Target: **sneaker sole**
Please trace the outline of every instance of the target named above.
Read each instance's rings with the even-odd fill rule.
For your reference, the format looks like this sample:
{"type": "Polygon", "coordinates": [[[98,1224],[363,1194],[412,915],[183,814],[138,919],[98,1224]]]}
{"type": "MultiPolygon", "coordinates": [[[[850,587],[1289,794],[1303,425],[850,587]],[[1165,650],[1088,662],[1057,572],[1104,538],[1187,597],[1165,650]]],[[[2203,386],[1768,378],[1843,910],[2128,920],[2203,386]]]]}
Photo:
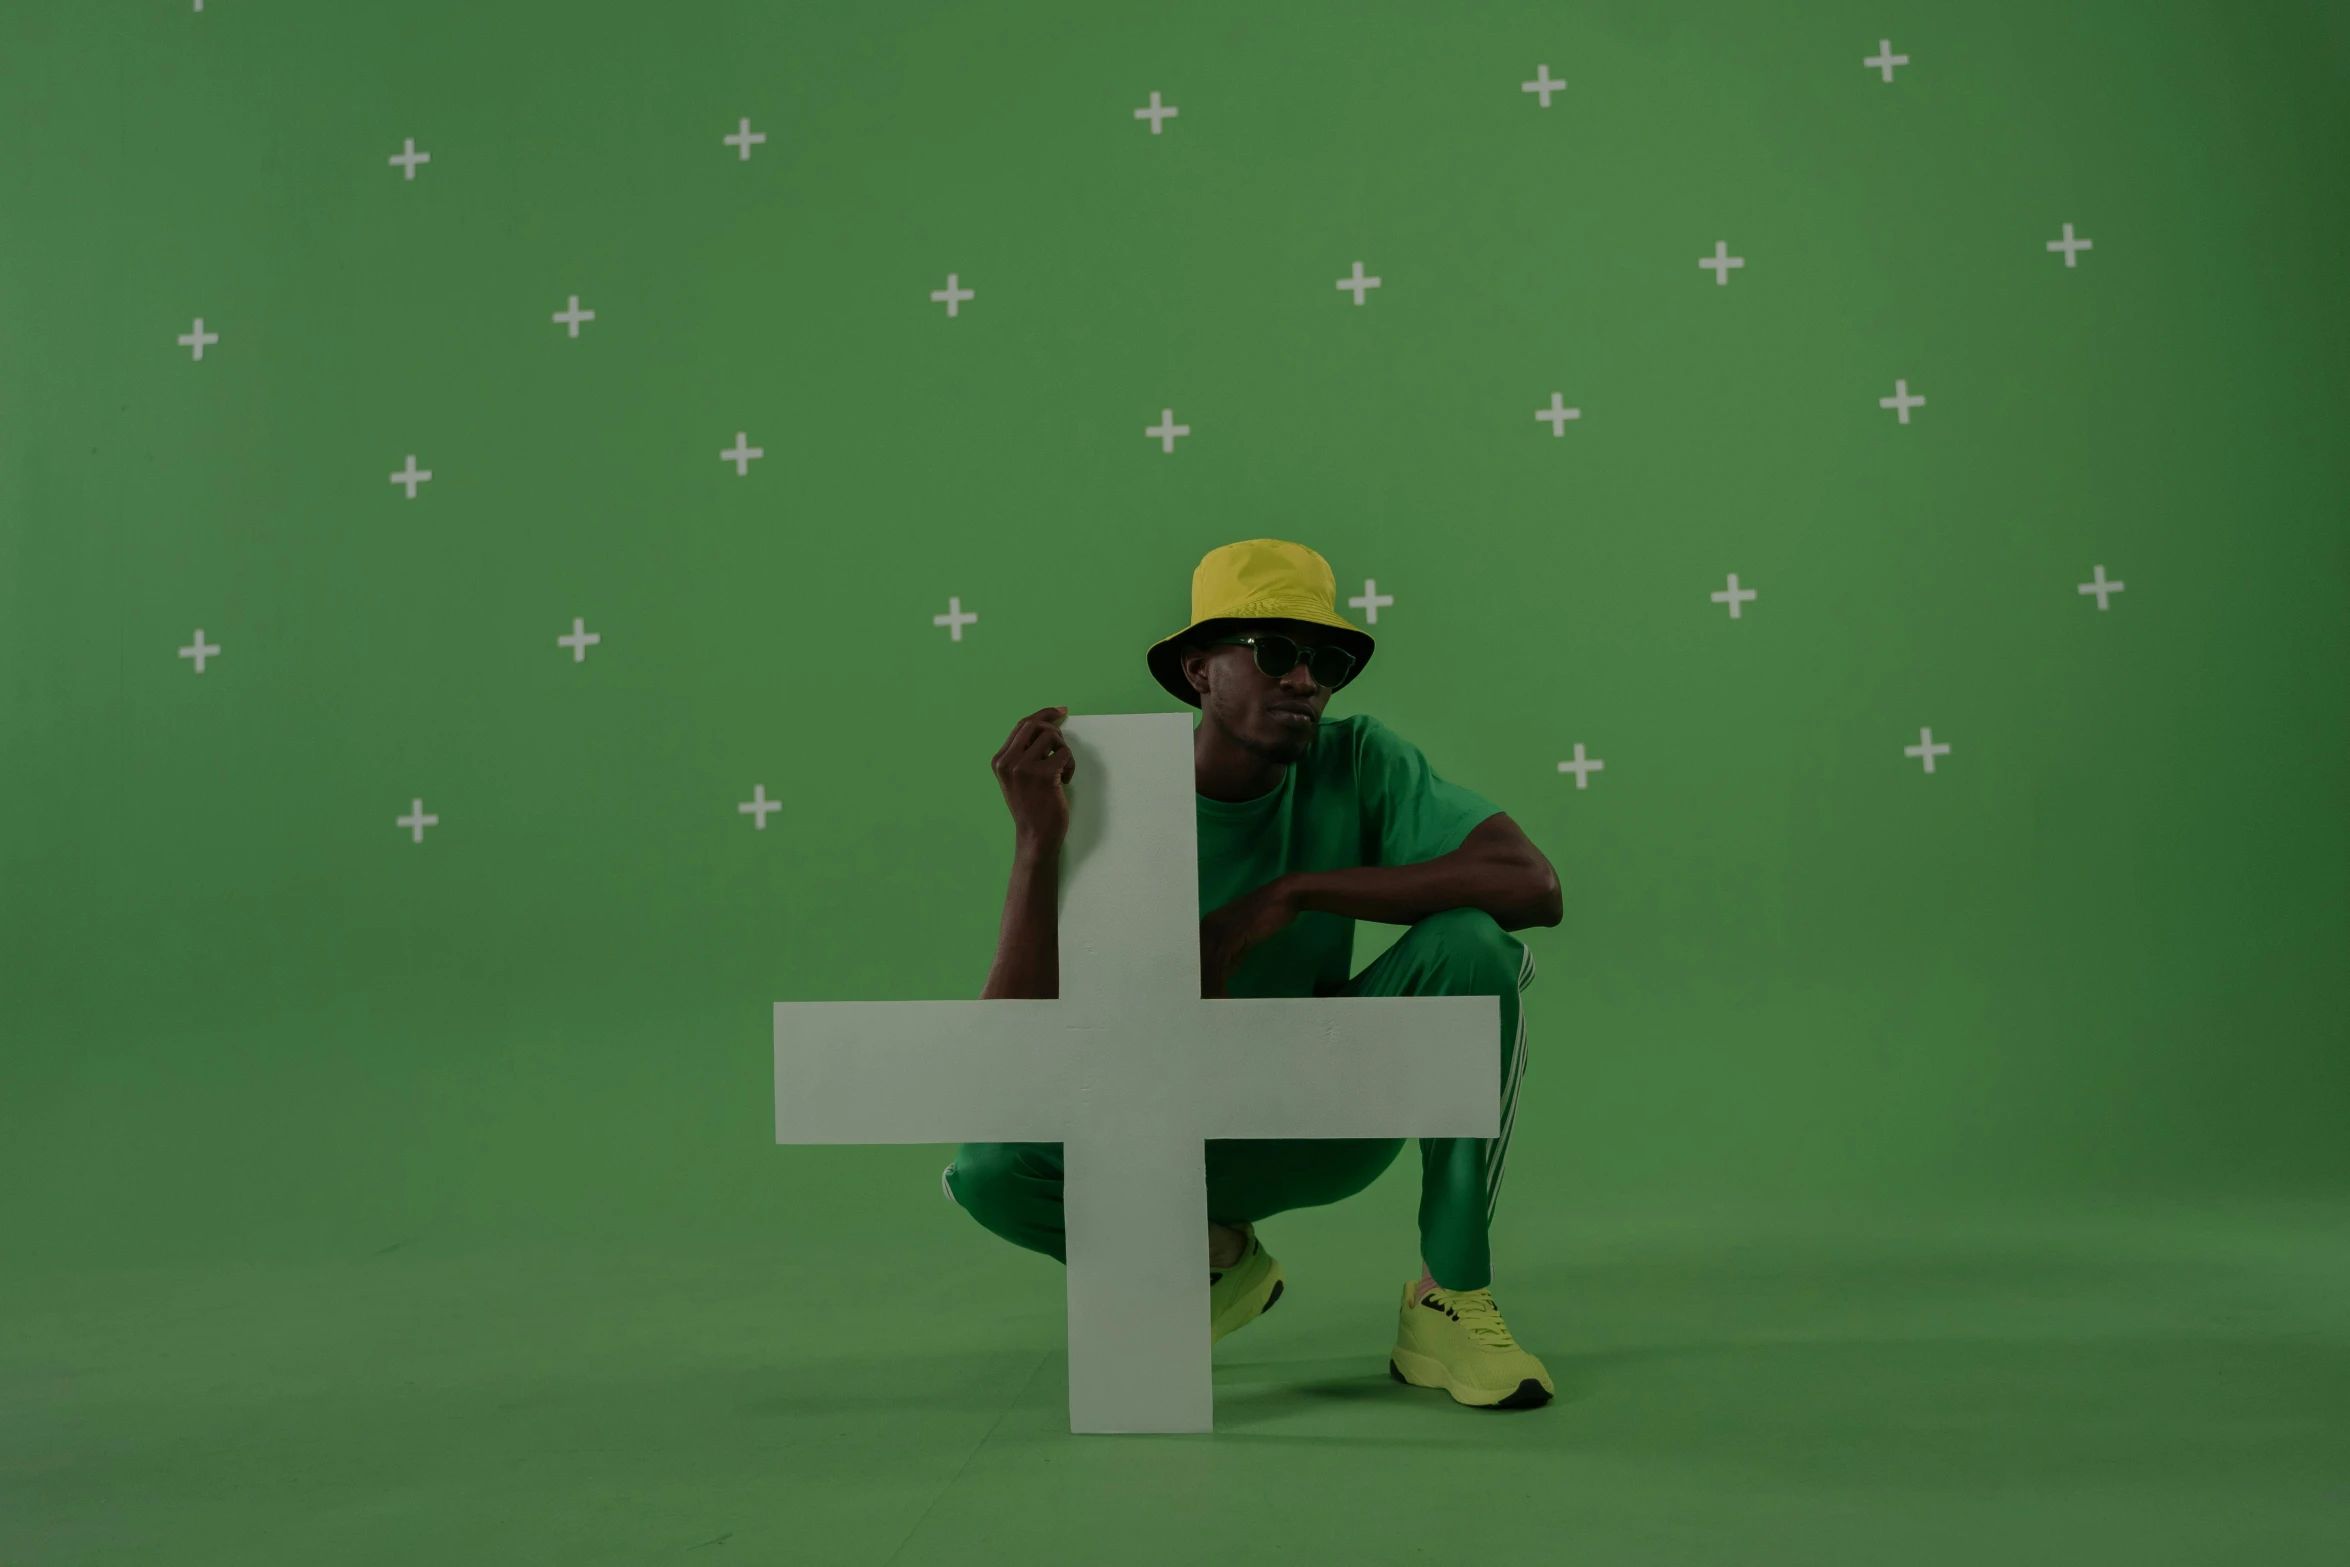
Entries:
{"type": "Polygon", "coordinates": [[[1441,1362],[1399,1348],[1393,1352],[1388,1369],[1393,1380],[1400,1383],[1444,1390],[1458,1403],[1468,1407],[1502,1409],[1525,1409],[1539,1407],[1551,1401],[1553,1394],[1536,1379],[1524,1379],[1514,1390],[1500,1397],[1482,1396],[1491,1390],[1473,1390],[1476,1396],[1466,1396],[1445,1372],[1441,1362]],[[1407,1361],[1410,1366],[1410,1375],[1404,1367],[1407,1361]]]}

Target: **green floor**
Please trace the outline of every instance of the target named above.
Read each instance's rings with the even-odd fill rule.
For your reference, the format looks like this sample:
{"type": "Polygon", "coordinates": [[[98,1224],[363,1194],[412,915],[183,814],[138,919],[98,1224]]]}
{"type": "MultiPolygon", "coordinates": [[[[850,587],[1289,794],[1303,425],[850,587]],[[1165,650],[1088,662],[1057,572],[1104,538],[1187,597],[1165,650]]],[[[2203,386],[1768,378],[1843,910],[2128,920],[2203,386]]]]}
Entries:
{"type": "Polygon", "coordinates": [[[1057,1267],[991,1242],[938,1197],[929,1150],[839,1151],[842,1170],[906,1176],[863,1235],[811,1224],[792,1247],[460,1252],[414,1236],[311,1261],[0,1274],[0,1563],[39,1564],[761,1561],[863,1564],[1519,1561],[1624,1564],[2342,1563],[2350,1560],[2350,1201],[1990,1212],[1565,1211],[1514,1215],[1499,1298],[1559,1382],[1557,1403],[1536,1413],[1478,1414],[1386,1379],[1383,1357],[1408,1259],[1409,1188],[1396,1171],[1356,1202],[1269,1223],[1292,1288],[1275,1313],[1220,1346],[1214,1437],[1074,1438],[1067,1432],[1057,1267]]]}

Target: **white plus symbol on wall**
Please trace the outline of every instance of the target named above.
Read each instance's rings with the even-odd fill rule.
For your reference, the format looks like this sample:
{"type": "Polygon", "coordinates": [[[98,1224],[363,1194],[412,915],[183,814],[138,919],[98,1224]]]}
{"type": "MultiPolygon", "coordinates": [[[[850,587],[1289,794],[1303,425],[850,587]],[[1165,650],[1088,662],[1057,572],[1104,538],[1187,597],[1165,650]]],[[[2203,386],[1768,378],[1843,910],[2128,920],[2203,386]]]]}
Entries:
{"type": "Polygon", "coordinates": [[[415,454],[407,454],[405,470],[388,475],[390,482],[406,484],[407,498],[411,500],[416,498],[418,484],[432,480],[432,471],[417,469],[415,454]]]}
{"type": "Polygon", "coordinates": [[[575,617],[573,630],[569,635],[559,636],[556,640],[560,646],[567,646],[573,650],[575,663],[584,662],[586,647],[600,643],[600,634],[585,633],[583,617],[575,617]]]}
{"type": "Polygon", "coordinates": [[[1547,109],[1550,105],[1550,98],[1552,93],[1563,89],[1566,84],[1563,80],[1556,80],[1549,78],[1546,64],[1540,64],[1537,79],[1522,84],[1522,92],[1540,94],[1540,107],[1547,109]]]}
{"type": "Polygon", "coordinates": [[[1924,773],[1931,774],[1935,771],[1934,756],[1948,754],[1952,748],[1946,743],[1938,744],[1933,741],[1930,728],[1921,728],[1919,745],[1904,747],[1904,756],[1923,758],[1924,773]]]}
{"type": "Polygon", "coordinates": [[[738,431],[737,444],[733,449],[724,450],[719,454],[722,460],[734,462],[738,468],[738,477],[747,475],[748,461],[764,457],[763,448],[748,447],[747,432],[738,431]]]}
{"type": "Polygon", "coordinates": [[[749,161],[752,146],[768,140],[766,134],[751,132],[749,119],[743,116],[739,122],[739,131],[721,139],[724,144],[739,146],[740,152],[740,161],[749,161]]]}
{"type": "Polygon", "coordinates": [[[1909,56],[1892,54],[1889,39],[1881,40],[1879,57],[1864,58],[1862,63],[1867,67],[1881,69],[1884,82],[1891,83],[1894,79],[1894,67],[1909,63],[1909,56]]]}
{"type": "Polygon", "coordinates": [[[766,800],[762,784],[755,785],[754,798],[751,802],[743,802],[738,805],[738,813],[754,815],[754,826],[762,831],[767,823],[767,814],[780,809],[780,802],[766,800]]]}
{"type": "Polygon", "coordinates": [[[1133,116],[1137,119],[1148,119],[1151,123],[1151,133],[1156,136],[1162,133],[1164,119],[1177,116],[1180,110],[1172,106],[1161,107],[1161,94],[1154,90],[1150,95],[1149,107],[1136,109],[1133,116]]]}
{"type": "Polygon", "coordinates": [[[404,179],[411,182],[415,179],[416,165],[431,161],[431,154],[417,152],[413,137],[404,139],[404,153],[392,156],[387,160],[390,165],[404,167],[404,179]]]}
{"type": "Polygon", "coordinates": [[[396,819],[396,825],[413,830],[413,842],[421,844],[425,828],[439,823],[440,818],[436,815],[426,815],[422,810],[421,797],[415,797],[412,803],[411,815],[396,819]]]}
{"type": "Polygon", "coordinates": [[[1712,602],[1728,604],[1730,618],[1734,620],[1741,618],[1741,601],[1753,601],[1759,596],[1755,590],[1740,588],[1737,573],[1729,573],[1726,590],[1716,591],[1709,595],[1712,602]]]}
{"type": "Polygon", "coordinates": [[[1354,290],[1354,303],[1358,306],[1364,305],[1366,290],[1382,286],[1382,280],[1377,277],[1365,277],[1362,262],[1353,262],[1352,277],[1336,280],[1336,287],[1341,290],[1354,290]]]}
{"type": "Polygon", "coordinates": [[[1910,421],[1910,408],[1923,406],[1927,400],[1920,396],[1913,396],[1907,392],[1905,379],[1897,379],[1895,396],[1880,399],[1880,407],[1897,411],[1899,423],[1905,425],[1910,421]]]}
{"type": "Polygon", "coordinates": [[[1563,437],[1565,422],[1580,419],[1580,409],[1563,406],[1563,394],[1554,391],[1550,408],[1536,411],[1534,418],[1538,421],[1548,421],[1552,423],[1554,437],[1563,437]]]}
{"type": "Polygon", "coordinates": [[[1364,608],[1366,622],[1376,624],[1379,607],[1393,605],[1393,595],[1381,595],[1377,593],[1375,580],[1366,578],[1363,594],[1348,600],[1349,607],[1364,608]]]}
{"type": "Polygon", "coordinates": [[[2051,252],[2062,251],[2067,269],[2077,266],[2077,251],[2093,248],[2093,241],[2086,238],[2075,238],[2073,225],[2067,221],[2063,226],[2063,237],[2058,241],[2047,242],[2046,249],[2051,252]]]}
{"type": "Polygon", "coordinates": [[[1581,790],[1588,787],[1588,773],[1604,769],[1604,761],[1586,758],[1584,744],[1579,742],[1574,745],[1574,760],[1557,763],[1557,770],[1562,773],[1573,772],[1576,777],[1577,788],[1581,790]]]}
{"type": "Polygon", "coordinates": [[[1178,425],[1174,423],[1171,408],[1162,409],[1162,423],[1156,426],[1146,428],[1144,432],[1147,438],[1154,438],[1162,441],[1164,452],[1170,454],[1175,450],[1174,443],[1177,438],[1191,434],[1191,428],[1188,424],[1178,425]]]}
{"type": "Polygon", "coordinates": [[[1728,272],[1733,269],[1742,269],[1746,263],[1744,258],[1729,256],[1726,241],[1717,241],[1716,254],[1710,258],[1701,258],[1697,264],[1702,268],[1715,270],[1717,285],[1726,286],[1728,282],[1728,272]]]}
{"type": "Polygon", "coordinates": [[[952,641],[959,642],[963,637],[963,626],[975,623],[978,618],[975,613],[961,612],[959,597],[950,596],[950,612],[932,617],[934,625],[949,627],[952,641]]]}
{"type": "Polygon", "coordinates": [[[975,291],[959,288],[959,279],[956,273],[950,272],[945,289],[931,292],[929,296],[932,301],[946,303],[947,315],[951,318],[958,316],[959,302],[976,298],[975,291]]]}
{"type": "Polygon", "coordinates": [[[578,294],[569,295],[567,311],[554,313],[552,317],[553,322],[567,324],[569,336],[576,339],[580,334],[579,329],[581,322],[596,319],[594,310],[581,311],[578,294]]]}
{"type": "Polygon", "coordinates": [[[180,345],[193,347],[193,358],[198,361],[202,360],[205,345],[220,341],[218,333],[206,333],[203,318],[197,316],[194,320],[191,333],[178,336],[177,341],[180,345]]]}
{"type": "Polygon", "coordinates": [[[193,635],[193,645],[176,650],[179,657],[193,658],[195,671],[200,674],[204,672],[206,657],[219,654],[222,648],[216,644],[207,645],[201,628],[197,628],[193,635]]]}
{"type": "Polygon", "coordinates": [[[2094,581],[2078,584],[2078,592],[2082,595],[2096,595],[2098,602],[2097,608],[2102,611],[2109,609],[2108,594],[2124,591],[2125,584],[2119,581],[2107,581],[2101,564],[2093,567],[2094,581]]]}

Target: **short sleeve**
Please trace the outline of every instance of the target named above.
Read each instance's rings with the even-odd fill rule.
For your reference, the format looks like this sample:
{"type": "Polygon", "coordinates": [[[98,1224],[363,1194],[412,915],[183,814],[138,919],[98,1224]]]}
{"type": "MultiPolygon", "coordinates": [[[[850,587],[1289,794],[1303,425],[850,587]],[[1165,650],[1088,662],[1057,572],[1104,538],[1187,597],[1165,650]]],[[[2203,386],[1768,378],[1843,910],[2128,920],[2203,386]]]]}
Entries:
{"type": "Polygon", "coordinates": [[[1420,750],[1369,715],[1358,715],[1357,774],[1361,789],[1365,863],[1391,866],[1425,862],[1457,849],[1479,823],[1500,812],[1498,807],[1473,791],[1439,777],[1420,750]]]}

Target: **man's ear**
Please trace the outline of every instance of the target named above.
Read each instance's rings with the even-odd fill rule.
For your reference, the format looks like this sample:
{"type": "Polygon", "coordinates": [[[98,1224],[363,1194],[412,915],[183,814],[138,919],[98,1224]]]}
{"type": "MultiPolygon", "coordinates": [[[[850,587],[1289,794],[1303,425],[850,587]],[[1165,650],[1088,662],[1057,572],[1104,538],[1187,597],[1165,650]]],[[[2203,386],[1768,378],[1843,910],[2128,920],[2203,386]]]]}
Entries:
{"type": "Polygon", "coordinates": [[[1205,672],[1205,664],[1210,650],[1194,646],[1179,651],[1179,665],[1187,681],[1196,692],[1203,696],[1211,689],[1205,672]]]}

